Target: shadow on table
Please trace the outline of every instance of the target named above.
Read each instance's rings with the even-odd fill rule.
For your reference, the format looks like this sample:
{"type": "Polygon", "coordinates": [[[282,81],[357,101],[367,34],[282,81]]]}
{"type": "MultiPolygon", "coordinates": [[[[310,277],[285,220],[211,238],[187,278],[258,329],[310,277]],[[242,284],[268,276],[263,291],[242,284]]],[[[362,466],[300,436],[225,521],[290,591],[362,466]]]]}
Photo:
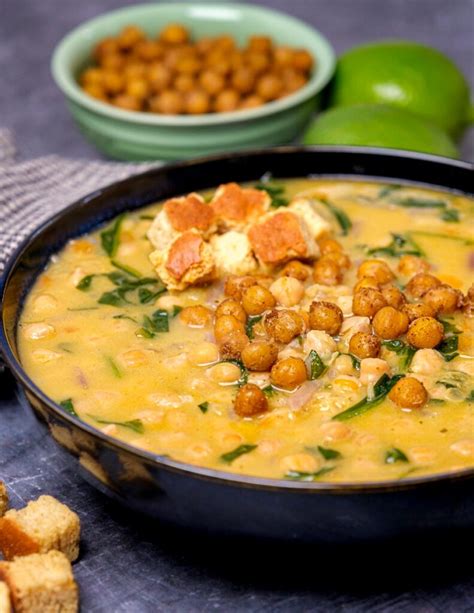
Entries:
{"type": "Polygon", "coordinates": [[[400,593],[415,589],[440,588],[472,577],[472,564],[468,563],[474,542],[474,531],[434,535],[377,544],[351,545],[324,545],[287,543],[246,538],[226,538],[194,532],[170,526],[161,526],[158,531],[156,521],[143,518],[137,526],[137,517],[125,509],[116,507],[108,510],[117,522],[128,524],[137,541],[151,542],[159,554],[173,557],[174,561],[192,567],[200,574],[254,589],[297,590],[320,592],[342,591],[360,595],[394,591],[400,593]]]}

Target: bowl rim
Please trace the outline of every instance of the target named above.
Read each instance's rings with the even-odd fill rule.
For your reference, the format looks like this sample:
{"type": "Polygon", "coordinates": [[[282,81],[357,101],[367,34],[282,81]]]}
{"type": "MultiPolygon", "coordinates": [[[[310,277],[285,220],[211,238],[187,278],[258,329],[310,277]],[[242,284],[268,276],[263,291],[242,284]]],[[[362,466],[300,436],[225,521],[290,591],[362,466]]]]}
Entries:
{"type": "MultiPolygon", "coordinates": [[[[72,426],[99,440],[103,444],[134,456],[160,469],[176,472],[192,478],[197,478],[237,487],[267,491],[294,491],[298,493],[325,494],[370,494],[391,492],[423,487],[429,487],[445,483],[474,478],[474,467],[397,480],[348,482],[304,482],[255,476],[208,468],[177,461],[171,458],[139,448],[105,434],[95,427],[68,413],[41,390],[30,378],[13,352],[6,333],[4,313],[2,308],[0,331],[0,349],[5,362],[22,386],[22,395],[27,391],[41,401],[56,418],[67,422],[72,426]]],[[[49,228],[59,222],[64,215],[107,191],[144,175],[163,172],[170,167],[178,169],[208,162],[229,160],[250,155],[305,152],[328,153],[338,152],[351,154],[382,155],[428,162],[442,163],[450,167],[474,172],[474,163],[429,154],[384,148],[344,146],[284,146],[266,149],[256,149],[228,154],[219,154],[181,161],[153,168],[105,186],[73,202],[47,219],[35,230],[27,236],[15,250],[7,261],[0,279],[0,301],[3,305],[6,289],[19,261],[32,240],[49,228]]],[[[360,176],[368,180],[373,179],[372,175],[359,175],[355,172],[353,177],[360,176]]]]}
{"type": "MultiPolygon", "coordinates": [[[[260,107],[254,109],[197,115],[168,115],[124,110],[96,99],[83,92],[70,72],[64,64],[63,57],[68,47],[78,38],[85,34],[90,27],[106,22],[111,16],[152,11],[157,12],[171,7],[188,11],[197,7],[190,1],[177,3],[139,4],[121,8],[101,14],[82,23],[71,30],[58,42],[53,51],[50,68],[55,84],[69,100],[98,114],[126,122],[151,126],[189,127],[214,126],[231,123],[239,123],[269,116],[292,108],[305,102],[323,89],[334,74],[336,63],[336,57],[334,49],[329,41],[320,31],[297,18],[280,11],[261,6],[235,2],[228,2],[218,7],[220,12],[227,10],[239,10],[247,13],[273,15],[286,20],[292,25],[305,30],[324,47],[327,57],[324,63],[320,64],[317,57],[317,68],[305,85],[295,92],[281,99],[265,103],[260,107]]],[[[200,10],[216,9],[216,3],[208,2],[200,3],[200,10]]]]}

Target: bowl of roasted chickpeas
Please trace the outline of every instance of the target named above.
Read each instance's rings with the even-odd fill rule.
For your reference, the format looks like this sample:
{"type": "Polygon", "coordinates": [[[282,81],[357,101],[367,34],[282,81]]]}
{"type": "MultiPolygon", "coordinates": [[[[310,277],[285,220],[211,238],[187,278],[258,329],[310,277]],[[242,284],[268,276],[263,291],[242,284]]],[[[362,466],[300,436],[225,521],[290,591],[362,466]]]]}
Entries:
{"type": "Polygon", "coordinates": [[[232,3],[183,3],[175,4],[161,3],[129,7],[102,15],[83,24],[68,34],[58,45],[52,58],[52,70],[55,81],[64,94],[73,117],[87,139],[108,157],[130,160],[177,159],[249,148],[289,143],[297,138],[318,106],[319,94],[334,73],[335,59],[331,45],[319,32],[293,17],[261,7],[232,3]]]}

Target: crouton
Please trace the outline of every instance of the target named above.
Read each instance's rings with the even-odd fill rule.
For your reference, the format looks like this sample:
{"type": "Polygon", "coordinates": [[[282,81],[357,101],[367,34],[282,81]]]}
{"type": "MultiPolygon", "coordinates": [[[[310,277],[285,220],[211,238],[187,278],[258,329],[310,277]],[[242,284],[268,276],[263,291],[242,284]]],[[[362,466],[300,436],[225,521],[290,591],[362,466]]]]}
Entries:
{"type": "Polygon", "coordinates": [[[167,200],[155,218],[148,231],[147,235],[150,241],[156,249],[164,249],[181,233],[189,230],[194,229],[201,233],[206,239],[217,229],[214,211],[203,199],[199,194],[191,193],[186,196],[167,200]]]}
{"type": "Polygon", "coordinates": [[[8,587],[6,583],[0,581],[0,613],[11,613],[11,609],[10,592],[8,587]]]}
{"type": "Polygon", "coordinates": [[[257,267],[257,263],[252,253],[252,248],[249,240],[246,234],[232,230],[221,235],[216,236],[210,241],[214,250],[214,255],[217,269],[221,273],[230,273],[238,275],[245,275],[255,271],[257,267]]]}
{"type": "Polygon", "coordinates": [[[305,222],[313,238],[319,238],[323,233],[331,231],[331,226],[329,222],[316,212],[316,210],[311,200],[302,198],[299,198],[292,201],[289,206],[288,209],[300,216],[305,222]]]}
{"type": "Polygon", "coordinates": [[[212,247],[206,243],[198,232],[192,230],[179,235],[165,250],[152,252],[149,257],[151,262],[159,276],[168,289],[177,290],[182,290],[191,285],[200,284],[207,282],[213,279],[215,271],[215,264],[212,247]]]}
{"type": "Polygon", "coordinates": [[[259,261],[262,265],[274,266],[295,258],[311,260],[318,256],[319,250],[304,220],[296,214],[289,211],[284,211],[267,214],[263,220],[250,228],[248,235],[251,245],[259,261]]]}
{"type": "Polygon", "coordinates": [[[267,192],[251,188],[242,188],[236,183],[227,183],[219,186],[210,204],[216,214],[221,229],[242,229],[250,223],[254,223],[264,214],[269,210],[271,199],[267,192]]]}
{"type": "Polygon", "coordinates": [[[0,517],[2,517],[7,510],[8,506],[8,494],[4,483],[0,481],[0,517]]]}
{"type": "Polygon", "coordinates": [[[79,552],[80,524],[79,517],[65,505],[50,496],[41,496],[35,501],[30,502],[21,510],[8,510],[0,520],[0,550],[6,560],[10,560],[17,556],[27,555],[33,553],[45,553],[53,549],[61,551],[73,562],[78,556],[79,552]]]}
{"type": "Polygon", "coordinates": [[[33,554],[18,558],[10,562],[4,561],[0,563],[0,578],[7,583],[11,596],[12,603],[16,613],[75,613],[78,609],[78,588],[74,579],[70,562],[64,554],[58,551],[52,551],[42,554],[33,554]]]}

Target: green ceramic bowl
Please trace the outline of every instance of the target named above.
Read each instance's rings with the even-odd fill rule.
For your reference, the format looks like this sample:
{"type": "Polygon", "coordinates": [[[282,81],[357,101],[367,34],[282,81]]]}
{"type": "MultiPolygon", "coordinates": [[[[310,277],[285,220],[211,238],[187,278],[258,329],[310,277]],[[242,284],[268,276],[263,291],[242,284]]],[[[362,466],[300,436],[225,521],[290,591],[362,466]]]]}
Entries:
{"type": "Polygon", "coordinates": [[[297,137],[318,105],[318,94],[331,78],[335,64],[335,58],[331,45],[320,33],[296,19],[279,12],[245,4],[188,2],[178,4],[166,3],[139,5],[107,13],[83,24],[68,34],[56,47],[52,60],[52,73],[57,84],[65,95],[72,114],[86,138],[105,154],[113,158],[129,160],[171,160],[253,147],[288,143],[297,137]],[[102,38],[116,34],[127,24],[137,24],[152,36],[170,22],[184,23],[196,38],[230,33],[240,44],[244,44],[248,36],[257,33],[269,34],[278,44],[307,48],[317,60],[314,74],[305,86],[290,96],[251,110],[195,116],[174,116],[126,111],[101,102],[84,93],[77,83],[77,76],[90,60],[91,49],[102,38]]]}

